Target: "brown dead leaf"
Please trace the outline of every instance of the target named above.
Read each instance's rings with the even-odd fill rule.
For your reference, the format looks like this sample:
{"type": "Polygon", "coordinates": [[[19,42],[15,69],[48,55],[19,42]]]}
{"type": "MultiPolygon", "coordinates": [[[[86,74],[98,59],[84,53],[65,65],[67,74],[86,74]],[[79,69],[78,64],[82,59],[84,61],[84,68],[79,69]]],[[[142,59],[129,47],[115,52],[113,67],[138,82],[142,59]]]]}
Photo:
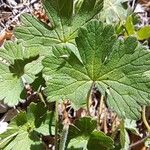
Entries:
{"type": "Polygon", "coordinates": [[[41,21],[47,24],[49,24],[49,19],[44,10],[42,9],[38,9],[40,10],[36,10],[34,13],[35,16],[41,21]]]}
{"type": "Polygon", "coordinates": [[[13,34],[12,31],[8,30],[3,31],[0,35],[0,46],[2,46],[3,42],[6,40],[10,40],[11,39],[13,34]]]}
{"type": "MultiPolygon", "coordinates": [[[[133,147],[132,148],[131,150],[148,150],[146,146],[145,148],[144,142],[142,142],[133,147]]],[[[141,140],[141,137],[138,136],[134,134],[130,134],[130,139],[132,143],[135,143],[141,140]]]]}
{"type": "Polygon", "coordinates": [[[150,7],[150,0],[138,0],[138,3],[142,4],[145,8],[149,9],[150,7]]]}

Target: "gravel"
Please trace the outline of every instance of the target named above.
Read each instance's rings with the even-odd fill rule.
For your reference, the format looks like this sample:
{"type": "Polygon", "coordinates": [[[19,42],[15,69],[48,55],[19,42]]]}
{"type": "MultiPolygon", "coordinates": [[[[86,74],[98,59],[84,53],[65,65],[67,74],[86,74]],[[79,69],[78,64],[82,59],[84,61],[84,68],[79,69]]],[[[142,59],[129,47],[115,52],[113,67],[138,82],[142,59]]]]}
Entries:
{"type": "Polygon", "coordinates": [[[20,22],[19,18],[21,14],[26,13],[31,13],[31,14],[40,9],[41,9],[42,5],[41,6],[41,1],[39,0],[0,0],[0,33],[1,33],[5,30],[11,28],[12,28],[17,25],[21,23],[20,22]]]}

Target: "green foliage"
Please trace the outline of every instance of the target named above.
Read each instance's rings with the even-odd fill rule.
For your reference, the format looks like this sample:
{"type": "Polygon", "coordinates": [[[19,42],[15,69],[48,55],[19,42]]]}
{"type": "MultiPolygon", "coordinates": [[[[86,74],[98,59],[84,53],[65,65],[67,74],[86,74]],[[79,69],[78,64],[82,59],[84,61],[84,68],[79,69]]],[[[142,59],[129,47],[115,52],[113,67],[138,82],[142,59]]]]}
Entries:
{"type": "Polygon", "coordinates": [[[45,49],[46,46],[51,47],[56,44],[63,43],[73,43],[74,45],[74,39],[76,35],[78,28],[82,26],[92,18],[101,10],[103,5],[103,1],[101,0],[84,0],[80,7],[78,11],[73,14],[73,9],[74,5],[73,0],[64,0],[66,1],[58,0],[59,1],[53,0],[45,0],[43,4],[48,16],[50,20],[50,26],[47,25],[41,22],[32,16],[28,14],[23,15],[22,18],[22,22],[23,26],[17,28],[15,34],[18,39],[22,39],[28,42],[26,43],[30,46],[42,45],[45,49]]]}
{"type": "Polygon", "coordinates": [[[138,30],[135,29],[133,22],[133,16],[131,15],[129,16],[128,17],[125,24],[126,34],[128,36],[132,35],[133,36],[137,37],[138,40],[145,40],[149,38],[150,38],[150,26],[149,25],[142,27],[138,30]]]}
{"type": "MultiPolygon", "coordinates": [[[[118,144],[121,149],[128,149],[130,142],[128,130],[135,134],[139,134],[136,128],[136,120],[140,118],[141,110],[141,105],[150,105],[150,83],[150,60],[150,52],[140,44],[137,40],[144,40],[150,38],[150,27],[146,26],[138,30],[134,26],[134,20],[133,16],[128,16],[128,9],[124,9],[123,5],[127,0],[91,0],[43,0],[43,5],[50,22],[46,24],[28,13],[21,16],[22,25],[15,29],[15,35],[17,40],[13,42],[7,42],[0,50],[0,99],[10,106],[14,106],[26,98],[24,94],[25,83],[32,85],[34,92],[40,95],[37,99],[41,98],[44,104],[40,102],[36,103],[32,103],[27,107],[27,111],[19,111],[18,115],[11,120],[6,132],[0,134],[0,149],[9,150],[30,150],[38,149],[40,150],[45,148],[41,137],[49,135],[55,142],[56,147],[61,144],[69,150],[78,149],[86,149],[90,150],[99,148],[105,150],[118,148],[113,146],[118,144]],[[66,143],[58,140],[64,133],[59,131],[60,128],[58,119],[57,104],[64,99],[69,99],[73,107],[78,109],[85,106],[89,102],[91,91],[95,86],[104,97],[106,103],[111,110],[117,112],[118,116],[122,118],[119,130],[119,144],[114,140],[97,129],[97,121],[89,117],[85,117],[77,119],[69,126],[69,132],[67,132],[68,126],[64,124],[65,130],[68,135],[66,143]],[[47,111],[51,104],[56,106],[56,113],[47,111]],[[42,90],[46,82],[46,86],[44,93],[46,97],[42,98],[42,90]],[[121,34],[126,36],[121,39],[116,37],[121,34]],[[112,24],[117,24],[115,29],[112,24]],[[103,22],[99,21],[99,17],[103,22]],[[48,103],[47,101],[56,103],[48,103]]],[[[64,115],[61,119],[66,119],[64,115]]],[[[148,138],[147,145],[149,145],[148,138]]]]}
{"type": "Polygon", "coordinates": [[[68,150],[79,149],[86,149],[90,150],[98,148],[101,149],[112,149],[113,147],[113,141],[110,137],[106,136],[103,132],[95,130],[96,126],[96,120],[93,120],[89,117],[83,117],[85,118],[81,118],[75,121],[74,126],[70,126],[68,138],[68,144],[67,148],[68,150]]]}
{"type": "Polygon", "coordinates": [[[102,19],[102,20],[107,22],[105,23],[111,24],[125,21],[127,17],[128,13],[126,9],[123,7],[123,3],[127,2],[129,0],[104,0],[104,5],[103,10],[100,14],[100,19],[102,19]]]}
{"type": "Polygon", "coordinates": [[[50,129],[49,124],[51,120],[52,122],[52,115],[48,112],[46,106],[45,108],[43,103],[40,103],[36,104],[32,103],[29,108],[28,107],[27,113],[22,111],[23,112],[19,112],[17,116],[12,120],[8,127],[8,130],[2,134],[0,134],[0,149],[8,150],[12,149],[13,150],[20,150],[18,149],[25,150],[30,150],[39,149],[39,150],[44,148],[44,144],[43,146],[40,136],[41,135],[45,135],[50,134],[50,129]]]}
{"type": "Polygon", "coordinates": [[[144,26],[144,27],[140,29],[137,31],[137,35],[139,40],[144,40],[150,38],[150,26],[144,26]]]}
{"type": "Polygon", "coordinates": [[[150,148],[150,138],[148,138],[145,142],[145,146],[149,148],[150,148]]]}
{"type": "Polygon", "coordinates": [[[135,33],[135,29],[134,28],[132,16],[128,16],[128,18],[126,20],[125,26],[127,34],[128,35],[134,35],[135,33]]]}
{"type": "Polygon", "coordinates": [[[88,150],[92,150],[97,148],[98,146],[100,149],[107,150],[114,148],[113,147],[113,141],[110,137],[106,136],[103,132],[98,131],[94,131],[91,135],[89,139],[88,144],[87,146],[88,150]]]}
{"type": "Polygon", "coordinates": [[[87,144],[90,136],[92,132],[93,132],[96,127],[96,120],[93,120],[89,117],[83,117],[85,118],[81,118],[75,121],[74,125],[69,127],[68,142],[67,150],[68,149],[83,149],[81,148],[85,149],[87,148],[87,144]]]}
{"type": "Polygon", "coordinates": [[[124,122],[123,120],[120,124],[120,142],[122,149],[122,150],[129,149],[130,139],[129,141],[129,136],[124,124],[124,122]]]}
{"type": "Polygon", "coordinates": [[[96,0],[92,1],[88,0],[84,1],[83,2],[79,10],[76,14],[73,14],[73,9],[74,5],[73,1],[63,1],[59,0],[57,3],[55,0],[46,0],[43,4],[51,23],[51,27],[38,20],[34,17],[28,14],[22,15],[22,26],[16,28],[15,34],[17,38],[22,40],[21,44],[17,43],[10,43],[5,44],[4,49],[2,49],[0,53],[0,57],[8,62],[8,64],[1,64],[0,68],[2,73],[0,77],[2,81],[0,88],[1,92],[0,93],[0,99],[4,99],[4,102],[11,106],[18,104],[22,97],[20,97],[22,91],[24,87],[23,83],[24,79],[26,83],[32,83],[36,78],[36,76],[42,69],[41,61],[45,55],[51,55],[51,47],[56,44],[64,43],[68,46],[76,53],[76,47],[74,44],[74,39],[76,35],[76,31],[77,31],[79,27],[83,25],[96,15],[101,9],[103,4],[101,0],[96,0]]]}
{"type": "Polygon", "coordinates": [[[36,74],[37,74],[41,71],[42,67],[42,65],[37,65],[38,52],[36,49],[32,48],[32,51],[30,48],[30,50],[22,46],[23,45],[16,42],[12,43],[13,42],[7,42],[1,50],[0,53],[0,59],[1,57],[0,64],[0,73],[1,71],[0,78],[1,81],[0,86],[0,98],[1,100],[4,99],[4,102],[8,104],[9,106],[13,106],[17,104],[18,104],[19,101],[21,101],[20,95],[24,88],[24,82],[28,83],[32,83],[36,78],[36,74]]]}
{"type": "Polygon", "coordinates": [[[68,139],[70,139],[74,138],[78,136],[82,136],[80,135],[87,137],[93,132],[97,125],[96,120],[93,119],[93,120],[89,117],[83,117],[85,118],[81,118],[75,121],[74,126],[70,126],[69,132],[68,139]]]}
{"type": "Polygon", "coordinates": [[[139,118],[141,109],[140,105],[149,103],[149,76],[149,61],[150,53],[143,47],[138,44],[135,38],[130,37],[123,41],[121,40],[117,40],[115,35],[113,27],[108,25],[104,26],[101,22],[95,20],[88,23],[86,27],[80,28],[76,42],[79,52],[81,60],[72,53],[68,54],[68,58],[61,58],[63,52],[66,54],[60,46],[54,47],[53,50],[54,56],[49,57],[45,58],[43,62],[44,68],[43,72],[47,78],[45,78],[47,81],[47,87],[45,92],[47,95],[49,100],[71,99],[75,106],[79,108],[83,106],[86,102],[87,94],[94,84],[102,93],[104,96],[107,92],[107,102],[110,107],[117,112],[120,116],[135,119],[139,118]]]}

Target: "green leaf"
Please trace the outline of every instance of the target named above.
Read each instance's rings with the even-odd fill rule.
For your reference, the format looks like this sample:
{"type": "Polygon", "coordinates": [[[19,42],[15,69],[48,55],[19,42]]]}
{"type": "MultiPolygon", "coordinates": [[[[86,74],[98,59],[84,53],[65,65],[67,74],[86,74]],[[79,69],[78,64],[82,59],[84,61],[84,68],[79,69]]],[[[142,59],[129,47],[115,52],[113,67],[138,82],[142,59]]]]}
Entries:
{"type": "Polygon", "coordinates": [[[145,146],[148,148],[150,148],[150,138],[148,138],[145,142],[145,146]]]}
{"type": "Polygon", "coordinates": [[[28,123],[29,121],[32,125],[33,123],[34,128],[33,130],[43,135],[48,135],[52,133],[52,131],[51,131],[54,125],[54,114],[53,112],[49,112],[47,107],[46,107],[44,103],[40,102],[36,104],[32,103],[30,105],[30,109],[29,107],[27,115],[28,123]]]}
{"type": "Polygon", "coordinates": [[[73,0],[58,0],[58,3],[59,15],[63,17],[70,18],[72,16],[73,12],[73,0]]]}
{"type": "Polygon", "coordinates": [[[13,141],[12,141],[2,149],[5,150],[11,150],[9,149],[14,150],[21,150],[19,149],[24,150],[29,150],[33,149],[31,150],[37,150],[35,149],[40,150],[44,148],[44,146],[42,144],[42,142],[36,141],[34,136],[34,141],[32,140],[33,136],[32,138],[33,135],[29,136],[28,132],[26,131],[20,131],[17,136],[12,138],[14,138],[13,141]]]}
{"type": "Polygon", "coordinates": [[[99,131],[94,131],[91,135],[88,142],[87,146],[88,150],[91,150],[99,148],[99,149],[106,150],[112,149],[113,147],[114,142],[113,141],[110,137],[105,135],[103,132],[99,131]]]}
{"type": "Polygon", "coordinates": [[[125,119],[124,121],[124,125],[126,129],[127,129],[133,133],[137,135],[140,135],[139,130],[138,132],[136,120],[125,119]]]}
{"type": "Polygon", "coordinates": [[[25,150],[36,149],[43,149],[44,147],[40,138],[40,135],[49,135],[52,127],[52,124],[49,122],[52,122],[53,117],[52,113],[48,112],[47,113],[47,108],[45,107],[43,103],[36,103],[38,104],[31,103],[28,109],[27,108],[27,113],[25,112],[19,112],[17,116],[12,120],[8,127],[7,131],[2,134],[0,134],[0,149],[8,150],[12,149],[13,150],[19,149],[20,148],[22,150],[27,149],[25,150]],[[22,149],[21,146],[24,145],[24,146],[22,149]],[[19,145],[18,143],[19,141],[19,145]]]}
{"type": "Polygon", "coordinates": [[[127,16],[127,10],[124,9],[122,5],[122,3],[129,1],[127,0],[104,0],[104,5],[103,10],[100,14],[100,19],[105,20],[103,21],[107,21],[105,22],[109,24],[113,23],[117,23],[121,21],[125,21],[127,16]]]}
{"type": "Polygon", "coordinates": [[[73,138],[81,135],[87,137],[91,134],[96,127],[97,123],[96,120],[93,120],[89,117],[85,117],[83,118],[77,119],[74,124],[74,125],[69,127],[69,136],[68,134],[69,139],[72,139],[73,138]]]}
{"type": "Polygon", "coordinates": [[[84,136],[78,136],[78,137],[71,139],[67,148],[67,150],[87,150],[87,147],[88,139],[90,139],[84,136]]]}
{"type": "Polygon", "coordinates": [[[26,43],[30,46],[38,46],[42,45],[46,47],[46,46],[53,45],[55,43],[59,43],[61,42],[55,31],[51,30],[51,28],[47,25],[43,24],[45,23],[40,22],[34,17],[28,14],[25,14],[21,16],[21,20],[23,25],[21,27],[17,27],[15,30],[15,34],[18,39],[23,39],[23,40],[28,42],[26,43]]]}
{"type": "Polygon", "coordinates": [[[145,26],[143,27],[137,31],[138,40],[144,40],[149,38],[150,36],[150,26],[145,26]]]}
{"type": "Polygon", "coordinates": [[[22,126],[27,123],[27,117],[25,112],[20,112],[22,113],[19,113],[15,119],[16,125],[19,126],[17,127],[22,126]]]}
{"type": "Polygon", "coordinates": [[[131,15],[127,17],[125,25],[126,31],[128,36],[136,34],[135,33],[135,31],[133,23],[132,16],[131,15]]]}
{"type": "Polygon", "coordinates": [[[145,26],[141,28],[137,31],[135,31],[134,24],[133,25],[133,20],[135,16],[131,16],[131,15],[127,17],[125,25],[126,31],[126,35],[128,36],[132,35],[137,37],[138,40],[145,40],[149,38],[150,36],[150,26],[145,26]]]}
{"type": "Polygon", "coordinates": [[[97,125],[97,124],[96,120],[93,120],[89,117],[85,117],[83,118],[77,119],[74,124],[75,125],[70,125],[69,129],[67,142],[68,144],[67,149],[86,149],[88,141],[89,138],[91,134],[95,129],[97,125]]]}
{"type": "Polygon", "coordinates": [[[81,118],[75,121],[75,124],[69,128],[68,140],[68,144],[67,148],[68,150],[79,149],[77,150],[85,149],[83,150],[90,149],[98,149],[96,148],[104,149],[104,150],[108,148],[113,148],[113,141],[110,137],[106,136],[103,132],[99,131],[94,131],[96,128],[97,123],[96,120],[93,120],[89,117],[83,117],[85,118],[81,118]]]}
{"type": "Polygon", "coordinates": [[[15,138],[18,133],[18,130],[16,129],[9,129],[8,131],[3,134],[0,134],[0,149],[4,148],[8,143],[14,139],[14,136],[15,138]]]}
{"type": "Polygon", "coordinates": [[[46,81],[47,87],[45,91],[49,101],[54,101],[62,99],[70,99],[76,107],[82,107],[86,102],[87,96],[89,91],[91,87],[96,86],[101,92],[104,96],[107,92],[107,103],[109,107],[117,112],[119,116],[124,117],[131,118],[136,120],[140,117],[141,105],[145,104],[146,105],[150,103],[149,97],[150,95],[149,86],[150,76],[149,72],[150,66],[150,60],[149,62],[150,55],[149,51],[140,45],[134,37],[130,37],[125,40],[116,39],[114,32],[114,28],[109,25],[104,26],[103,23],[95,20],[89,22],[86,27],[80,28],[76,42],[82,62],[72,53],[66,58],[59,57],[61,53],[60,51],[61,47],[59,46],[53,48],[54,56],[48,57],[43,60],[44,67],[43,71],[46,81]]]}
{"type": "Polygon", "coordinates": [[[57,0],[59,1],[53,0],[45,0],[43,3],[45,9],[49,19],[51,25],[49,26],[40,21],[34,17],[28,14],[26,14],[22,15],[21,19],[22,23],[22,26],[17,28],[15,31],[15,34],[18,39],[23,39],[29,47],[34,46],[42,45],[43,46],[42,51],[47,47],[50,49],[51,46],[62,43],[74,43],[74,39],[76,35],[76,33],[79,27],[82,26],[97,14],[102,8],[103,4],[103,0],[83,0],[83,2],[80,7],[79,11],[74,14],[73,15],[73,11],[74,5],[73,0],[57,0]]]}
{"type": "Polygon", "coordinates": [[[129,149],[130,140],[129,137],[128,132],[126,131],[124,122],[123,120],[120,124],[120,138],[121,150],[124,150],[129,149]]]}
{"type": "Polygon", "coordinates": [[[36,66],[36,65],[35,61],[39,61],[38,58],[38,52],[36,49],[32,49],[32,52],[29,51],[31,50],[24,47],[23,46],[23,45],[16,42],[6,42],[4,46],[0,51],[0,73],[1,71],[0,78],[0,100],[4,99],[4,102],[8,104],[9,106],[13,106],[17,104],[18,104],[19,101],[21,101],[20,95],[24,88],[24,82],[28,83],[32,83],[36,78],[36,74],[37,74],[41,71],[42,67],[43,66],[36,66]],[[31,69],[32,67],[32,71],[31,69]]]}
{"type": "Polygon", "coordinates": [[[32,142],[31,141],[29,137],[29,133],[28,132],[30,128],[30,132],[33,128],[33,124],[32,124],[28,122],[27,121],[27,117],[25,112],[20,112],[11,122],[8,127],[7,131],[2,134],[0,134],[0,148],[3,149],[18,149],[18,147],[22,146],[22,144],[18,144],[18,142],[20,143],[24,142],[25,145],[25,143],[27,144],[24,148],[30,149],[28,148],[32,145],[30,144],[35,144],[32,142]]]}
{"type": "Polygon", "coordinates": [[[24,75],[21,77],[25,78],[28,83],[32,83],[37,77],[34,75],[38,75],[36,74],[40,73],[43,68],[42,63],[41,63],[44,57],[42,56],[40,57],[36,60],[33,61],[29,63],[24,66],[24,75]]]}
{"type": "MultiPolygon", "coordinates": [[[[15,29],[15,35],[20,41],[24,47],[30,49],[30,52],[32,52],[32,49],[38,49],[39,60],[38,58],[32,62],[28,62],[28,64],[23,65],[20,67],[21,62],[20,59],[15,60],[15,65],[19,64],[19,69],[13,66],[11,70],[20,77],[27,80],[27,82],[32,83],[36,78],[35,74],[38,74],[42,69],[41,61],[45,55],[52,55],[51,49],[53,45],[62,44],[62,43],[69,47],[74,47],[70,49],[77,55],[78,55],[75,44],[75,39],[78,28],[83,25],[94,17],[102,8],[103,4],[103,0],[84,0],[82,5],[78,12],[74,13],[74,0],[44,0],[43,3],[46,12],[49,18],[50,22],[50,26],[40,21],[33,16],[28,14],[21,15],[21,19],[22,25],[15,29]]],[[[4,91],[0,97],[1,100],[5,97],[5,101],[8,105],[13,106],[18,103],[20,98],[20,94],[23,88],[22,79],[16,79],[12,78],[15,80],[8,79],[12,81],[12,85],[19,85],[17,86],[10,86],[3,89],[4,91]],[[5,90],[10,90],[10,94],[6,97],[5,90]],[[13,84],[17,82],[19,84],[13,84]],[[12,98],[12,92],[14,96],[12,98]]],[[[8,83],[3,83],[2,86],[3,88],[8,83]]],[[[19,56],[22,55],[18,51],[19,56]]],[[[8,80],[6,81],[11,83],[8,80]]],[[[8,58],[8,56],[5,57],[8,58]]]]}

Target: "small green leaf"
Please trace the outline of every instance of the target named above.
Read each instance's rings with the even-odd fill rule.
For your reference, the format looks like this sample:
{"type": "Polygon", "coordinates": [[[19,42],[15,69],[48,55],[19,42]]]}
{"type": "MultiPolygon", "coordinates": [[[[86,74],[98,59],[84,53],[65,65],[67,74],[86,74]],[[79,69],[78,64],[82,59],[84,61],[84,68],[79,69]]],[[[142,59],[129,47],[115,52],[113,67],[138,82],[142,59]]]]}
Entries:
{"type": "Polygon", "coordinates": [[[18,130],[16,129],[9,129],[8,131],[2,134],[0,134],[0,149],[4,148],[8,143],[14,139],[14,136],[15,138],[18,133],[18,130]]]}
{"type": "Polygon", "coordinates": [[[135,33],[135,31],[133,23],[132,16],[131,15],[127,17],[125,25],[126,31],[128,36],[136,34],[135,33]]]}
{"type": "Polygon", "coordinates": [[[16,125],[19,126],[17,127],[22,126],[27,123],[27,117],[25,112],[20,112],[15,119],[16,123],[16,125]]]}
{"type": "Polygon", "coordinates": [[[30,106],[30,110],[31,112],[34,116],[35,121],[34,122],[36,128],[40,127],[42,123],[42,122],[46,120],[46,114],[47,116],[46,112],[47,114],[47,109],[44,105],[44,103],[40,103],[36,104],[36,105],[32,103],[30,106]]]}
{"type": "MultiPolygon", "coordinates": [[[[107,92],[107,98],[106,102],[111,109],[117,112],[119,116],[129,118],[136,119],[140,118],[141,105],[145,104],[146,105],[150,104],[149,96],[150,98],[149,84],[150,78],[147,76],[145,76],[145,72],[149,71],[150,67],[150,62],[149,60],[150,54],[148,50],[140,45],[134,37],[129,37],[124,40],[117,39],[114,33],[114,28],[109,25],[104,26],[103,23],[95,20],[89,22],[86,27],[79,28],[78,36],[76,39],[76,43],[79,53],[81,60],[73,53],[70,53],[69,57],[65,58],[60,57],[60,51],[61,47],[59,46],[53,48],[54,55],[43,60],[43,67],[44,65],[43,73],[46,80],[46,86],[45,93],[50,101],[54,101],[64,99],[70,99],[74,105],[74,106],[78,108],[84,106],[86,103],[87,95],[89,91],[93,85],[97,87],[101,92],[104,96],[107,92]]],[[[69,48],[68,51],[72,52],[69,48]]]]}
{"type": "Polygon", "coordinates": [[[93,131],[96,127],[97,123],[96,124],[96,120],[93,120],[89,117],[83,117],[85,118],[81,118],[75,121],[74,125],[69,127],[69,136],[68,134],[69,139],[72,139],[73,138],[81,135],[86,137],[86,136],[88,137],[93,131]]]}
{"type": "Polygon", "coordinates": [[[42,45],[46,47],[46,46],[53,45],[55,42],[56,44],[61,42],[55,31],[51,30],[51,28],[47,25],[41,22],[40,22],[34,17],[28,14],[25,14],[21,16],[21,20],[23,25],[21,27],[17,27],[15,30],[15,34],[18,39],[23,39],[23,40],[28,42],[26,43],[30,46],[40,46],[42,45]]]}
{"type": "Polygon", "coordinates": [[[126,131],[124,122],[123,120],[120,124],[120,138],[121,150],[124,150],[129,149],[130,140],[129,137],[128,132],[126,131]]]}
{"type": "Polygon", "coordinates": [[[87,150],[87,147],[88,139],[90,139],[84,136],[78,136],[78,137],[71,139],[67,148],[67,150],[87,150]]]}
{"type": "Polygon", "coordinates": [[[150,36],[150,26],[145,26],[143,27],[137,31],[138,40],[144,40],[149,38],[150,36]]]}
{"type": "Polygon", "coordinates": [[[107,21],[105,22],[109,24],[113,23],[117,23],[121,21],[125,21],[125,20],[127,16],[127,10],[124,9],[122,5],[122,3],[129,1],[127,0],[104,0],[104,5],[103,10],[100,14],[100,19],[101,19],[105,21],[107,21]]]}
{"type": "Polygon", "coordinates": [[[91,135],[88,142],[87,146],[88,150],[91,150],[99,148],[100,149],[105,150],[109,150],[113,148],[113,144],[114,144],[113,140],[108,136],[106,136],[103,132],[99,131],[94,131],[91,135]]]}
{"type": "Polygon", "coordinates": [[[145,146],[148,148],[150,148],[150,138],[148,138],[145,142],[145,146]]]}
{"type": "Polygon", "coordinates": [[[44,57],[40,56],[42,57],[40,57],[36,60],[33,61],[29,63],[24,66],[24,75],[22,77],[26,79],[27,83],[31,83],[38,77],[34,76],[36,75],[41,72],[41,71],[43,68],[42,63],[41,63],[44,57]]]}
{"type": "Polygon", "coordinates": [[[15,150],[20,148],[22,150],[27,149],[25,150],[36,149],[34,150],[39,149],[39,150],[44,148],[41,140],[39,135],[49,135],[52,127],[52,124],[49,122],[52,122],[53,117],[52,113],[48,112],[47,113],[47,108],[45,107],[43,103],[36,103],[38,104],[31,103],[28,109],[27,108],[27,112],[19,112],[17,116],[12,120],[8,127],[7,131],[2,134],[0,134],[0,149],[2,149],[11,150],[9,149],[15,150]],[[24,145],[24,146],[22,149],[21,146],[24,145]],[[19,141],[19,145],[18,143],[19,141]]]}
{"type": "Polygon", "coordinates": [[[88,141],[89,138],[91,134],[95,129],[97,125],[97,124],[96,120],[93,120],[89,117],[85,117],[83,118],[77,119],[72,127],[72,125],[70,125],[69,129],[67,142],[68,144],[67,149],[86,149],[88,141]]]}
{"type": "MultiPolygon", "coordinates": [[[[42,144],[42,142],[37,141],[34,139],[36,141],[34,141],[31,139],[29,139],[34,137],[29,137],[29,136],[28,132],[24,131],[20,131],[16,136],[17,137],[14,137],[13,141],[12,141],[3,148],[3,150],[32,150],[30,149],[37,150],[35,149],[40,150],[44,148],[44,146],[42,144]]],[[[32,134],[31,136],[33,136],[32,134]]]]}
{"type": "Polygon", "coordinates": [[[124,122],[124,124],[125,128],[129,130],[133,133],[137,135],[140,135],[139,130],[138,132],[136,120],[125,119],[124,122]]]}
{"type": "Polygon", "coordinates": [[[34,66],[36,65],[34,61],[39,61],[38,58],[38,53],[36,49],[32,49],[32,50],[34,53],[34,54],[29,51],[31,50],[26,48],[21,44],[16,43],[18,42],[6,42],[4,46],[0,51],[0,73],[1,71],[0,78],[0,100],[4,99],[4,102],[8,104],[9,106],[13,106],[17,104],[18,104],[19,101],[21,101],[20,95],[24,88],[24,83],[32,83],[36,78],[36,74],[37,74],[41,71],[42,67],[42,66],[34,66]],[[30,66],[32,69],[32,70],[29,68],[30,66]]]}
{"type": "Polygon", "coordinates": [[[68,150],[79,149],[79,150],[82,149],[86,150],[87,149],[91,149],[104,148],[104,149],[108,148],[112,148],[113,146],[113,140],[109,137],[106,136],[103,132],[99,131],[94,131],[96,128],[97,124],[96,120],[93,120],[89,117],[83,117],[85,118],[81,118],[75,121],[74,125],[69,127],[68,139],[67,144],[68,142],[67,148],[68,150]],[[94,145],[93,144],[92,146],[93,142],[95,142],[94,145]]]}
{"type": "Polygon", "coordinates": [[[58,10],[59,8],[58,12],[59,10],[59,15],[63,17],[70,18],[72,16],[73,12],[73,0],[58,0],[58,10]]]}

